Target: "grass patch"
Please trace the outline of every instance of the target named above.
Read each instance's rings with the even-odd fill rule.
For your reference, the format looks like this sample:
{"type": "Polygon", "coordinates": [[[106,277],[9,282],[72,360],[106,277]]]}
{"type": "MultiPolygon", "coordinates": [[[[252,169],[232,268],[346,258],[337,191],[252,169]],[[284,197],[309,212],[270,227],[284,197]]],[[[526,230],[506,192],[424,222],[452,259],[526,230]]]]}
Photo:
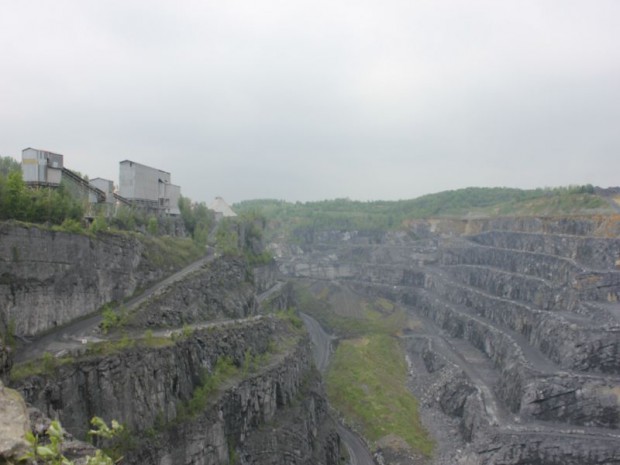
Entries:
{"type": "Polygon", "coordinates": [[[277,318],[290,324],[295,331],[301,331],[304,326],[304,324],[297,312],[294,308],[290,308],[286,310],[277,311],[275,314],[277,318]]]}
{"type": "Polygon", "coordinates": [[[10,379],[13,381],[18,381],[32,376],[51,375],[61,366],[69,364],[73,362],[75,358],[71,356],[55,357],[49,352],[45,352],[41,358],[28,361],[28,362],[16,364],[12,369],[10,373],[10,379]]]}
{"type": "MultiPolygon", "coordinates": [[[[147,331],[145,338],[133,339],[126,335],[118,340],[110,340],[93,343],[89,343],[84,353],[79,357],[100,356],[104,356],[122,352],[135,347],[158,348],[173,346],[174,342],[171,338],[161,337],[156,337],[147,331]]],[[[17,364],[11,370],[10,377],[12,381],[18,381],[33,376],[53,376],[59,367],[76,362],[79,358],[73,355],[67,355],[60,357],[54,357],[51,353],[47,352],[40,358],[17,364]]]]}
{"type": "Polygon", "coordinates": [[[326,378],[328,395],[331,403],[349,419],[360,426],[365,437],[375,442],[389,435],[399,436],[413,449],[427,456],[431,455],[434,443],[420,423],[417,401],[408,390],[406,386],[407,368],[398,340],[385,334],[375,334],[362,338],[342,341],[335,352],[326,378]]]}
{"type": "Polygon", "coordinates": [[[166,236],[157,237],[141,236],[140,239],[144,242],[145,246],[144,255],[148,262],[159,268],[177,269],[189,264],[205,255],[205,248],[191,239],[166,236]]]}
{"type": "Polygon", "coordinates": [[[395,334],[407,325],[407,316],[404,310],[384,299],[379,298],[372,302],[360,300],[358,304],[361,308],[360,317],[343,316],[338,314],[338,310],[329,301],[329,292],[327,288],[321,290],[318,297],[314,296],[311,291],[302,286],[296,286],[296,294],[298,298],[298,306],[299,310],[313,317],[326,329],[342,337],[353,338],[371,334],[395,334]]]}

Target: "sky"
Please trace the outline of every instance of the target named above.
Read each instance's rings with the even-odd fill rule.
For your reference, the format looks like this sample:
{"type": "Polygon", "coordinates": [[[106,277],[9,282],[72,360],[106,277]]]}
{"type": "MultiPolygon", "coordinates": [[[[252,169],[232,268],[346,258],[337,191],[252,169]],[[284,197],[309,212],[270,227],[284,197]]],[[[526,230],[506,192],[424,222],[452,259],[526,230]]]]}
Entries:
{"type": "Polygon", "coordinates": [[[259,0],[0,0],[0,155],[21,159],[21,150],[29,146],[64,154],[65,166],[90,176],[118,180],[119,162],[128,159],[171,172],[173,181],[192,200],[209,202],[219,195],[231,203],[246,199],[267,198],[303,201],[349,197],[356,200],[391,200],[412,198],[428,193],[471,186],[502,186],[528,188],[589,183],[606,187],[620,185],[620,1],[616,0],[259,0]]]}

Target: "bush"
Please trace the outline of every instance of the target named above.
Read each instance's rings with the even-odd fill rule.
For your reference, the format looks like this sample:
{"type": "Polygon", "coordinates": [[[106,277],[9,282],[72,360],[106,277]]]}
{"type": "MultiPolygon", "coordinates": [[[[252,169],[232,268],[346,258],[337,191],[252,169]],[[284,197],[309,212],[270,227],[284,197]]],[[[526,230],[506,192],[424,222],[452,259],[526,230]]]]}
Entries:
{"type": "Polygon", "coordinates": [[[72,218],[67,218],[61,224],[59,229],[66,232],[75,233],[82,233],[85,231],[84,230],[80,222],[72,218]]]}

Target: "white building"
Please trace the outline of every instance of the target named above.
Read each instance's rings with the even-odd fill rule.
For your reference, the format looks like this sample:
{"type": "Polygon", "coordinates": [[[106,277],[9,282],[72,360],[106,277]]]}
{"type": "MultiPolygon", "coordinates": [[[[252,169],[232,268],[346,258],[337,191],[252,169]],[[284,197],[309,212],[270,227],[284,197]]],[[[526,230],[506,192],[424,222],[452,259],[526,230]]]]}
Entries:
{"type": "Polygon", "coordinates": [[[63,160],[63,155],[47,151],[35,149],[30,147],[22,150],[22,165],[23,180],[29,184],[46,185],[59,186],[62,178],[63,160]]]}
{"type": "Polygon", "coordinates": [[[216,197],[213,202],[209,205],[209,209],[215,212],[215,217],[218,222],[221,218],[229,217],[236,217],[237,215],[222,197],[216,197]]]}
{"type": "Polygon", "coordinates": [[[135,205],[150,210],[171,215],[179,215],[178,201],[180,197],[180,187],[175,185],[171,184],[171,177],[170,173],[138,163],[129,160],[125,160],[120,163],[119,188],[119,195],[130,201],[135,205]]]}

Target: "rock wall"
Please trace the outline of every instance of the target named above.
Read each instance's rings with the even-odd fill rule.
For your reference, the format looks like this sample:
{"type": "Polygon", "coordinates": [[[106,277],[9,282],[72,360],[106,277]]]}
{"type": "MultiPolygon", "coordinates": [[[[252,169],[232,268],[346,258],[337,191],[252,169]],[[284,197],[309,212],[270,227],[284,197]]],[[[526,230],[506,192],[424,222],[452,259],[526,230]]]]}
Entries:
{"type": "Polygon", "coordinates": [[[85,235],[47,230],[10,223],[0,223],[0,324],[21,336],[35,335],[93,312],[109,301],[120,301],[140,288],[169,274],[171,270],[149,262],[145,257],[145,245],[132,235],[99,234],[94,238],[85,235]]]}
{"type": "Polygon", "coordinates": [[[490,231],[470,237],[472,240],[480,244],[503,248],[547,254],[572,259],[581,264],[592,269],[610,269],[620,265],[620,238],[601,238],[595,237],[563,236],[511,231],[490,231]]]}
{"type": "Polygon", "coordinates": [[[438,218],[411,220],[407,224],[410,231],[420,237],[443,236],[454,236],[471,235],[489,231],[513,231],[542,234],[606,237],[620,237],[620,215],[590,215],[588,216],[554,217],[535,217],[531,216],[523,217],[471,218],[438,218]]]}
{"type": "Polygon", "coordinates": [[[124,422],[137,440],[137,446],[126,453],[127,463],[228,464],[236,453],[251,458],[247,463],[317,464],[336,465],[334,458],[339,457],[339,442],[333,425],[328,418],[324,399],[310,359],[309,341],[296,335],[297,343],[290,346],[291,330],[277,319],[264,317],[253,321],[196,331],[190,336],[171,345],[157,348],[132,348],[116,354],[92,358],[79,358],[73,363],[61,367],[51,376],[36,376],[23,381],[18,388],[27,401],[51,417],[58,417],[66,429],[79,438],[85,438],[89,419],[95,415],[124,422]],[[271,362],[254,373],[244,373],[241,379],[228,382],[203,411],[179,418],[179,406],[190,399],[205,373],[210,372],[219,358],[225,356],[241,367],[247,354],[266,354],[275,344],[286,339],[290,344],[284,352],[271,356],[271,362]],[[277,431],[270,445],[262,441],[261,429],[277,431]],[[285,438],[298,438],[286,447],[285,438]]]}
{"type": "Polygon", "coordinates": [[[127,454],[127,464],[199,464],[212,465],[240,463],[248,464],[339,465],[340,443],[333,422],[328,418],[326,401],[318,378],[308,365],[307,350],[303,349],[286,358],[282,363],[265,373],[243,382],[227,391],[206,410],[195,418],[172,426],[138,449],[127,454]]]}
{"type": "Polygon", "coordinates": [[[0,463],[17,463],[19,459],[27,452],[29,446],[25,439],[25,435],[30,429],[30,424],[28,416],[27,408],[23,399],[16,391],[6,388],[0,380],[0,420],[0,457],[0,463]]]}
{"type": "Polygon", "coordinates": [[[145,328],[168,327],[180,327],[186,324],[215,320],[243,318],[255,314],[257,309],[254,284],[250,271],[243,259],[219,257],[180,281],[171,285],[161,293],[149,299],[132,313],[128,326],[145,328]]]}
{"type": "Polygon", "coordinates": [[[255,267],[252,271],[254,283],[256,290],[257,294],[259,294],[266,291],[276,284],[278,280],[279,276],[279,272],[278,267],[275,261],[273,261],[268,264],[255,267]]]}

